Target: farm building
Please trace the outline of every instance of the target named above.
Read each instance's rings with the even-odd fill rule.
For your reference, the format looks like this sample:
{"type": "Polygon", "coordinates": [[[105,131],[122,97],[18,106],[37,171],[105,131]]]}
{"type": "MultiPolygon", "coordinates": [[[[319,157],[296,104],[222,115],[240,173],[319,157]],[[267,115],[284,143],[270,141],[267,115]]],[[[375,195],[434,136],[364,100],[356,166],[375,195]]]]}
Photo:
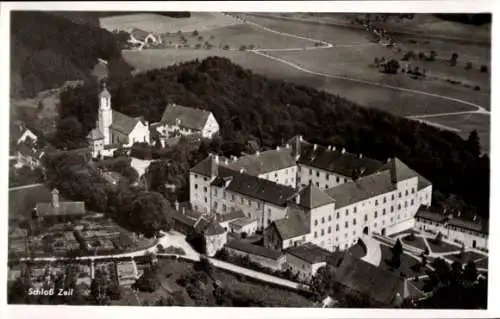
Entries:
{"type": "Polygon", "coordinates": [[[52,201],[47,203],[40,203],[36,204],[34,211],[34,215],[37,217],[60,216],[66,217],[70,216],[74,216],[78,217],[82,216],[86,214],[85,205],[84,201],[60,201],[59,196],[59,192],[57,189],[53,189],[52,194],[52,201]]]}

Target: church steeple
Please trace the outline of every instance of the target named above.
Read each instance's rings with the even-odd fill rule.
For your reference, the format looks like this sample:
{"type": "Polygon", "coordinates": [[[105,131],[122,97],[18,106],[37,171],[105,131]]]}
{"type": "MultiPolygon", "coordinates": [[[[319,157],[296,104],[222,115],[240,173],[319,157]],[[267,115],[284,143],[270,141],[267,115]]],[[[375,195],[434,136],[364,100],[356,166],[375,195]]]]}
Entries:
{"type": "Polygon", "coordinates": [[[104,137],[104,145],[108,145],[112,143],[111,138],[110,127],[112,123],[111,95],[106,87],[105,81],[102,86],[102,90],[99,95],[99,114],[98,118],[99,124],[99,128],[102,133],[104,137]]]}

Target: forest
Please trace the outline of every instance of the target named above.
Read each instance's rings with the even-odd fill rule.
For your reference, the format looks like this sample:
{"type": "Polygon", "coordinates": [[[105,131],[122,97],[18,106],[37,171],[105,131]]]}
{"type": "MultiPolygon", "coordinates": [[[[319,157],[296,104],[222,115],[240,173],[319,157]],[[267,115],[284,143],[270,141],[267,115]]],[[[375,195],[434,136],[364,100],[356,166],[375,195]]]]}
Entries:
{"type": "MultiPolygon", "coordinates": [[[[310,142],[346,148],[348,152],[359,153],[384,161],[389,157],[396,156],[434,183],[435,201],[438,205],[447,201],[454,194],[452,202],[461,203],[456,209],[462,210],[462,216],[477,214],[487,219],[489,211],[489,156],[481,152],[477,132],[471,132],[469,139],[465,140],[453,132],[445,131],[425,124],[392,115],[380,110],[365,108],[341,97],[307,87],[269,79],[246,70],[227,59],[218,57],[210,57],[200,61],[196,60],[127,77],[120,82],[110,81],[108,86],[111,93],[113,108],[131,116],[143,116],[152,123],[158,121],[168,102],[212,111],[221,126],[219,151],[224,155],[237,155],[246,150],[248,141],[254,141],[264,149],[277,146],[287,139],[299,134],[310,142]]],[[[61,134],[59,144],[67,142],[66,134],[70,134],[72,144],[79,136],[82,141],[96,121],[98,85],[92,84],[65,91],[61,97],[61,123],[70,118],[81,123],[80,131],[61,134]]]]}
{"type": "Polygon", "coordinates": [[[32,11],[14,11],[11,15],[11,72],[12,76],[11,97],[31,97],[40,91],[61,86],[65,81],[82,80],[88,82],[93,80],[91,73],[99,58],[109,61],[110,77],[117,78],[130,72],[131,68],[122,58],[120,49],[113,34],[99,27],[88,24],[78,24],[64,17],[49,13],[32,11]]]}

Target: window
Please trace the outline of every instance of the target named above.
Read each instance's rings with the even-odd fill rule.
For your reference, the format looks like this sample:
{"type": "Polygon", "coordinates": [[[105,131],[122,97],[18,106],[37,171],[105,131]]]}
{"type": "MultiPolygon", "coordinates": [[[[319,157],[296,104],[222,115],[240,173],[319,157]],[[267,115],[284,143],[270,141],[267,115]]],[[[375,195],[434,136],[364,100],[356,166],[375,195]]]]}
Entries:
{"type": "Polygon", "coordinates": [[[204,177],[204,181],[207,181],[208,180],[207,177],[204,177]]]}
{"type": "MultiPolygon", "coordinates": [[[[346,234],[345,232],[344,237],[347,238],[348,236],[347,232],[346,234]]],[[[347,249],[347,244],[346,247],[347,249]]]]}
{"type": "Polygon", "coordinates": [[[340,179],[337,175],[336,180],[336,182],[339,183],[340,181],[340,179]]]}
{"type": "Polygon", "coordinates": [[[314,238],[317,238],[317,232],[314,232],[314,238]]]}
{"type": "Polygon", "coordinates": [[[353,225],[356,225],[356,219],[354,217],[353,221],[353,225]]]}
{"type": "Polygon", "coordinates": [[[324,224],[325,220],[323,216],[321,219],[321,223],[324,224]]]}
{"type": "Polygon", "coordinates": [[[374,213],[374,217],[377,218],[378,217],[378,213],[376,210],[374,213]]]}
{"type": "Polygon", "coordinates": [[[364,219],[365,223],[368,219],[368,215],[365,214],[364,219]]]}
{"type": "Polygon", "coordinates": [[[275,177],[278,177],[278,175],[279,174],[275,173],[275,177]]]}
{"type": "Polygon", "coordinates": [[[319,187],[319,182],[316,182],[316,187],[320,188],[319,187]]]}
{"type": "Polygon", "coordinates": [[[327,172],[326,174],[326,180],[329,180],[329,176],[330,176],[327,172]]]}
{"type": "Polygon", "coordinates": [[[345,212],[346,218],[349,214],[349,210],[347,208],[345,212]]]}
{"type": "Polygon", "coordinates": [[[315,226],[319,225],[318,224],[318,220],[315,220],[314,223],[315,226]]]}
{"type": "Polygon", "coordinates": [[[408,196],[409,194],[408,190],[405,191],[405,196],[408,196]]]}
{"type": "Polygon", "coordinates": [[[205,203],[209,202],[208,201],[206,196],[204,199],[205,203]]]}
{"type": "Polygon", "coordinates": [[[215,200],[214,202],[214,208],[216,209],[218,206],[218,204],[215,200]]]}
{"type": "Polygon", "coordinates": [[[312,175],[313,173],[312,174],[312,169],[309,169],[309,174],[312,175]]]}
{"type": "Polygon", "coordinates": [[[378,200],[375,200],[375,206],[378,206],[378,200]]]}
{"type": "Polygon", "coordinates": [[[353,207],[355,208],[353,209],[354,213],[357,213],[357,207],[353,207]]]}
{"type": "Polygon", "coordinates": [[[226,212],[227,208],[227,207],[224,203],[223,205],[223,212],[226,212]]]}
{"type": "Polygon", "coordinates": [[[383,198],[383,203],[386,203],[387,201],[385,195],[383,198]]]}
{"type": "Polygon", "coordinates": [[[328,189],[329,187],[329,185],[325,185],[325,188],[328,189]]]}
{"type": "Polygon", "coordinates": [[[257,202],[257,208],[260,208],[260,202],[257,202]]]}
{"type": "Polygon", "coordinates": [[[374,223],[374,228],[376,228],[377,227],[377,223],[374,223]]]}
{"type": "Polygon", "coordinates": [[[328,221],[331,221],[332,219],[330,214],[328,217],[328,221]]]}
{"type": "Polygon", "coordinates": [[[395,207],[391,206],[390,211],[393,212],[394,212],[394,208],[395,207]]]}
{"type": "Polygon", "coordinates": [[[214,189],[214,196],[217,196],[217,189],[214,189]]]}
{"type": "Polygon", "coordinates": [[[392,216],[390,219],[391,224],[392,223],[394,219],[393,218],[392,216]]]}
{"type": "Polygon", "coordinates": [[[330,235],[331,231],[331,226],[329,226],[328,228],[328,232],[330,235]]]}
{"type": "Polygon", "coordinates": [[[415,192],[415,188],[412,188],[411,191],[412,194],[416,193],[415,192]]]}
{"type": "Polygon", "coordinates": [[[414,204],[414,199],[411,199],[411,206],[415,205],[414,204]]]}
{"type": "Polygon", "coordinates": [[[406,200],[404,205],[406,209],[408,206],[408,202],[406,200]]]}
{"type": "Polygon", "coordinates": [[[344,178],[344,182],[347,183],[348,182],[347,178],[344,178]]]}
{"type": "Polygon", "coordinates": [[[271,208],[268,208],[268,214],[271,214],[271,208]]]}
{"type": "Polygon", "coordinates": [[[383,215],[387,214],[386,213],[386,209],[384,207],[383,212],[382,216],[383,215]]]}
{"type": "Polygon", "coordinates": [[[337,223],[336,227],[336,231],[339,231],[339,225],[337,223]]]}
{"type": "Polygon", "coordinates": [[[340,214],[341,213],[337,212],[336,217],[338,220],[340,218],[340,214]]]}
{"type": "Polygon", "coordinates": [[[318,172],[320,171],[316,172],[316,176],[319,177],[320,177],[320,172],[318,172]]]}
{"type": "Polygon", "coordinates": [[[348,221],[345,221],[345,228],[348,228],[348,221]]]}
{"type": "Polygon", "coordinates": [[[401,210],[401,204],[398,204],[398,210],[401,210]]]}
{"type": "Polygon", "coordinates": [[[195,184],[194,187],[196,189],[198,189],[198,184],[195,184]]]}
{"type": "Polygon", "coordinates": [[[235,199],[235,195],[233,193],[231,196],[232,201],[236,200],[235,199]]]}
{"type": "Polygon", "coordinates": [[[398,197],[401,198],[402,196],[400,191],[398,197]]]}
{"type": "Polygon", "coordinates": [[[321,229],[321,236],[324,236],[324,229],[321,229]]]}
{"type": "Polygon", "coordinates": [[[394,194],[391,195],[391,200],[394,200],[395,198],[394,194]]]}

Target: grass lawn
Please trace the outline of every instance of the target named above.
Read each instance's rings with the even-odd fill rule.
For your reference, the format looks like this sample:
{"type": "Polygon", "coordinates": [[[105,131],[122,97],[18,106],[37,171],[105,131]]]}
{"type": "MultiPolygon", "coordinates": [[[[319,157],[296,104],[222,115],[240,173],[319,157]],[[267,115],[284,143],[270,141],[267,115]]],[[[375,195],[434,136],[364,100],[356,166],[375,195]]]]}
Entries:
{"type": "Polygon", "coordinates": [[[455,251],[460,250],[460,247],[455,245],[450,244],[443,241],[442,241],[440,245],[437,245],[433,243],[432,239],[428,239],[427,242],[429,245],[431,249],[431,252],[438,253],[443,253],[455,251]]]}
{"type": "Polygon", "coordinates": [[[415,235],[414,240],[410,240],[409,237],[410,236],[406,236],[402,239],[403,241],[403,243],[420,249],[425,250],[427,247],[425,243],[423,238],[416,236],[415,235]]]}
{"type": "MultiPolygon", "coordinates": [[[[18,187],[9,189],[9,219],[17,219],[27,217],[29,217],[33,209],[37,203],[51,202],[52,198],[51,189],[44,184],[39,184],[31,186],[23,187],[18,187]]],[[[61,196],[60,200],[63,201],[64,200],[61,196]]]]}
{"type": "Polygon", "coordinates": [[[393,268],[390,264],[392,257],[391,247],[384,245],[380,245],[382,253],[382,259],[379,267],[388,271],[402,273],[407,277],[413,277],[418,274],[418,275],[422,275],[426,273],[424,268],[420,268],[418,272],[411,269],[411,267],[420,262],[416,259],[406,254],[401,254],[401,265],[397,270],[393,268]]]}
{"type": "Polygon", "coordinates": [[[235,24],[242,22],[218,12],[191,12],[191,17],[187,18],[177,18],[169,17],[157,14],[138,14],[120,15],[100,18],[100,26],[109,31],[118,30],[124,30],[129,32],[134,28],[138,28],[150,32],[161,33],[182,31],[187,32],[209,30],[235,24]]]}

